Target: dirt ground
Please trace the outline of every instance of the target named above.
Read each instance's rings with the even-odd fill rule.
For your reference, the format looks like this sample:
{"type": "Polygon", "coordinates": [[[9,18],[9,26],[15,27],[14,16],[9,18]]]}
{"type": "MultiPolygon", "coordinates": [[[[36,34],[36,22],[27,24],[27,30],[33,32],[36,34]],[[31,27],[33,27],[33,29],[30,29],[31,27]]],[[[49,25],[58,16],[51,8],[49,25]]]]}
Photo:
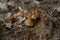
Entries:
{"type": "Polygon", "coordinates": [[[0,0],[0,40],[60,40],[60,0],[0,0]]]}

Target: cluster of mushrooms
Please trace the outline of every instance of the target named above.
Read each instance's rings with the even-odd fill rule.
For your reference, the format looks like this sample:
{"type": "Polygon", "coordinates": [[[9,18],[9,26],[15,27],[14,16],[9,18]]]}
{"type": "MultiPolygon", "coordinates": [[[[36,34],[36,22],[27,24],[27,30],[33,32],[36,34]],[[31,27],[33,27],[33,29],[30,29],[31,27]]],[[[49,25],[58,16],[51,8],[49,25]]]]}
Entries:
{"type": "Polygon", "coordinates": [[[16,14],[8,13],[6,17],[4,18],[14,23],[15,22],[17,21],[17,17],[21,17],[26,19],[23,21],[23,23],[24,25],[29,26],[34,26],[36,24],[36,20],[37,22],[40,18],[40,13],[42,12],[38,9],[32,8],[31,10],[23,9],[17,13],[16,14]]]}

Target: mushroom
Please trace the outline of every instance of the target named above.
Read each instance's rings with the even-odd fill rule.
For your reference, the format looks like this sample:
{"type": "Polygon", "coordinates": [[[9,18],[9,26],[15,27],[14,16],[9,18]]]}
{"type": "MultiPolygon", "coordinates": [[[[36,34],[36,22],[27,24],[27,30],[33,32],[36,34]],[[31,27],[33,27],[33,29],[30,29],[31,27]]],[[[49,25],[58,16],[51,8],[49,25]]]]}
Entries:
{"type": "Polygon", "coordinates": [[[26,18],[31,19],[32,14],[30,13],[29,12],[26,16],[26,18]]]}
{"type": "Polygon", "coordinates": [[[37,16],[36,15],[32,15],[31,19],[35,19],[33,20],[37,19],[37,16]]]}
{"type": "Polygon", "coordinates": [[[24,22],[25,25],[28,26],[33,26],[34,25],[32,20],[30,19],[26,19],[24,22]]]}
{"type": "Polygon", "coordinates": [[[13,17],[12,13],[9,12],[5,18],[6,19],[13,22],[14,20],[14,15],[13,17]]]}

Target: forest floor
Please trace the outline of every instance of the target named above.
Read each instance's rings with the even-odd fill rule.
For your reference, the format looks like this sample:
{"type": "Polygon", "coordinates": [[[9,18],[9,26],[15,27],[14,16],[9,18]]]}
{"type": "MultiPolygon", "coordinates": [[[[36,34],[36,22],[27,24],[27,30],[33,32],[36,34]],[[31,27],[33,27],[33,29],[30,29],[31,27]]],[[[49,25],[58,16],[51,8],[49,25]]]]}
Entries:
{"type": "Polygon", "coordinates": [[[0,40],[60,40],[60,0],[0,0],[0,40]]]}

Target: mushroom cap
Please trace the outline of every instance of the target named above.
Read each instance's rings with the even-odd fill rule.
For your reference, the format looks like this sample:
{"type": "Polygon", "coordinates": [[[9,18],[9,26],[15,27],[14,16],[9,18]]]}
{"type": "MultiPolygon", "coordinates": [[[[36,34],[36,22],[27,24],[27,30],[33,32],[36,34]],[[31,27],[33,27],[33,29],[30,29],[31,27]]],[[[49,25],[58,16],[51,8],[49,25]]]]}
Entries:
{"type": "Polygon", "coordinates": [[[37,19],[37,16],[36,15],[32,15],[31,19],[37,19]]]}
{"type": "Polygon", "coordinates": [[[13,13],[8,13],[5,18],[10,21],[12,21],[14,19],[14,15],[11,14],[13,13]]]}
{"type": "Polygon", "coordinates": [[[26,26],[33,26],[33,21],[30,19],[26,19],[24,23],[26,26]]]}
{"type": "Polygon", "coordinates": [[[26,18],[31,19],[31,15],[32,17],[31,13],[28,13],[26,16],[26,18]]]}

